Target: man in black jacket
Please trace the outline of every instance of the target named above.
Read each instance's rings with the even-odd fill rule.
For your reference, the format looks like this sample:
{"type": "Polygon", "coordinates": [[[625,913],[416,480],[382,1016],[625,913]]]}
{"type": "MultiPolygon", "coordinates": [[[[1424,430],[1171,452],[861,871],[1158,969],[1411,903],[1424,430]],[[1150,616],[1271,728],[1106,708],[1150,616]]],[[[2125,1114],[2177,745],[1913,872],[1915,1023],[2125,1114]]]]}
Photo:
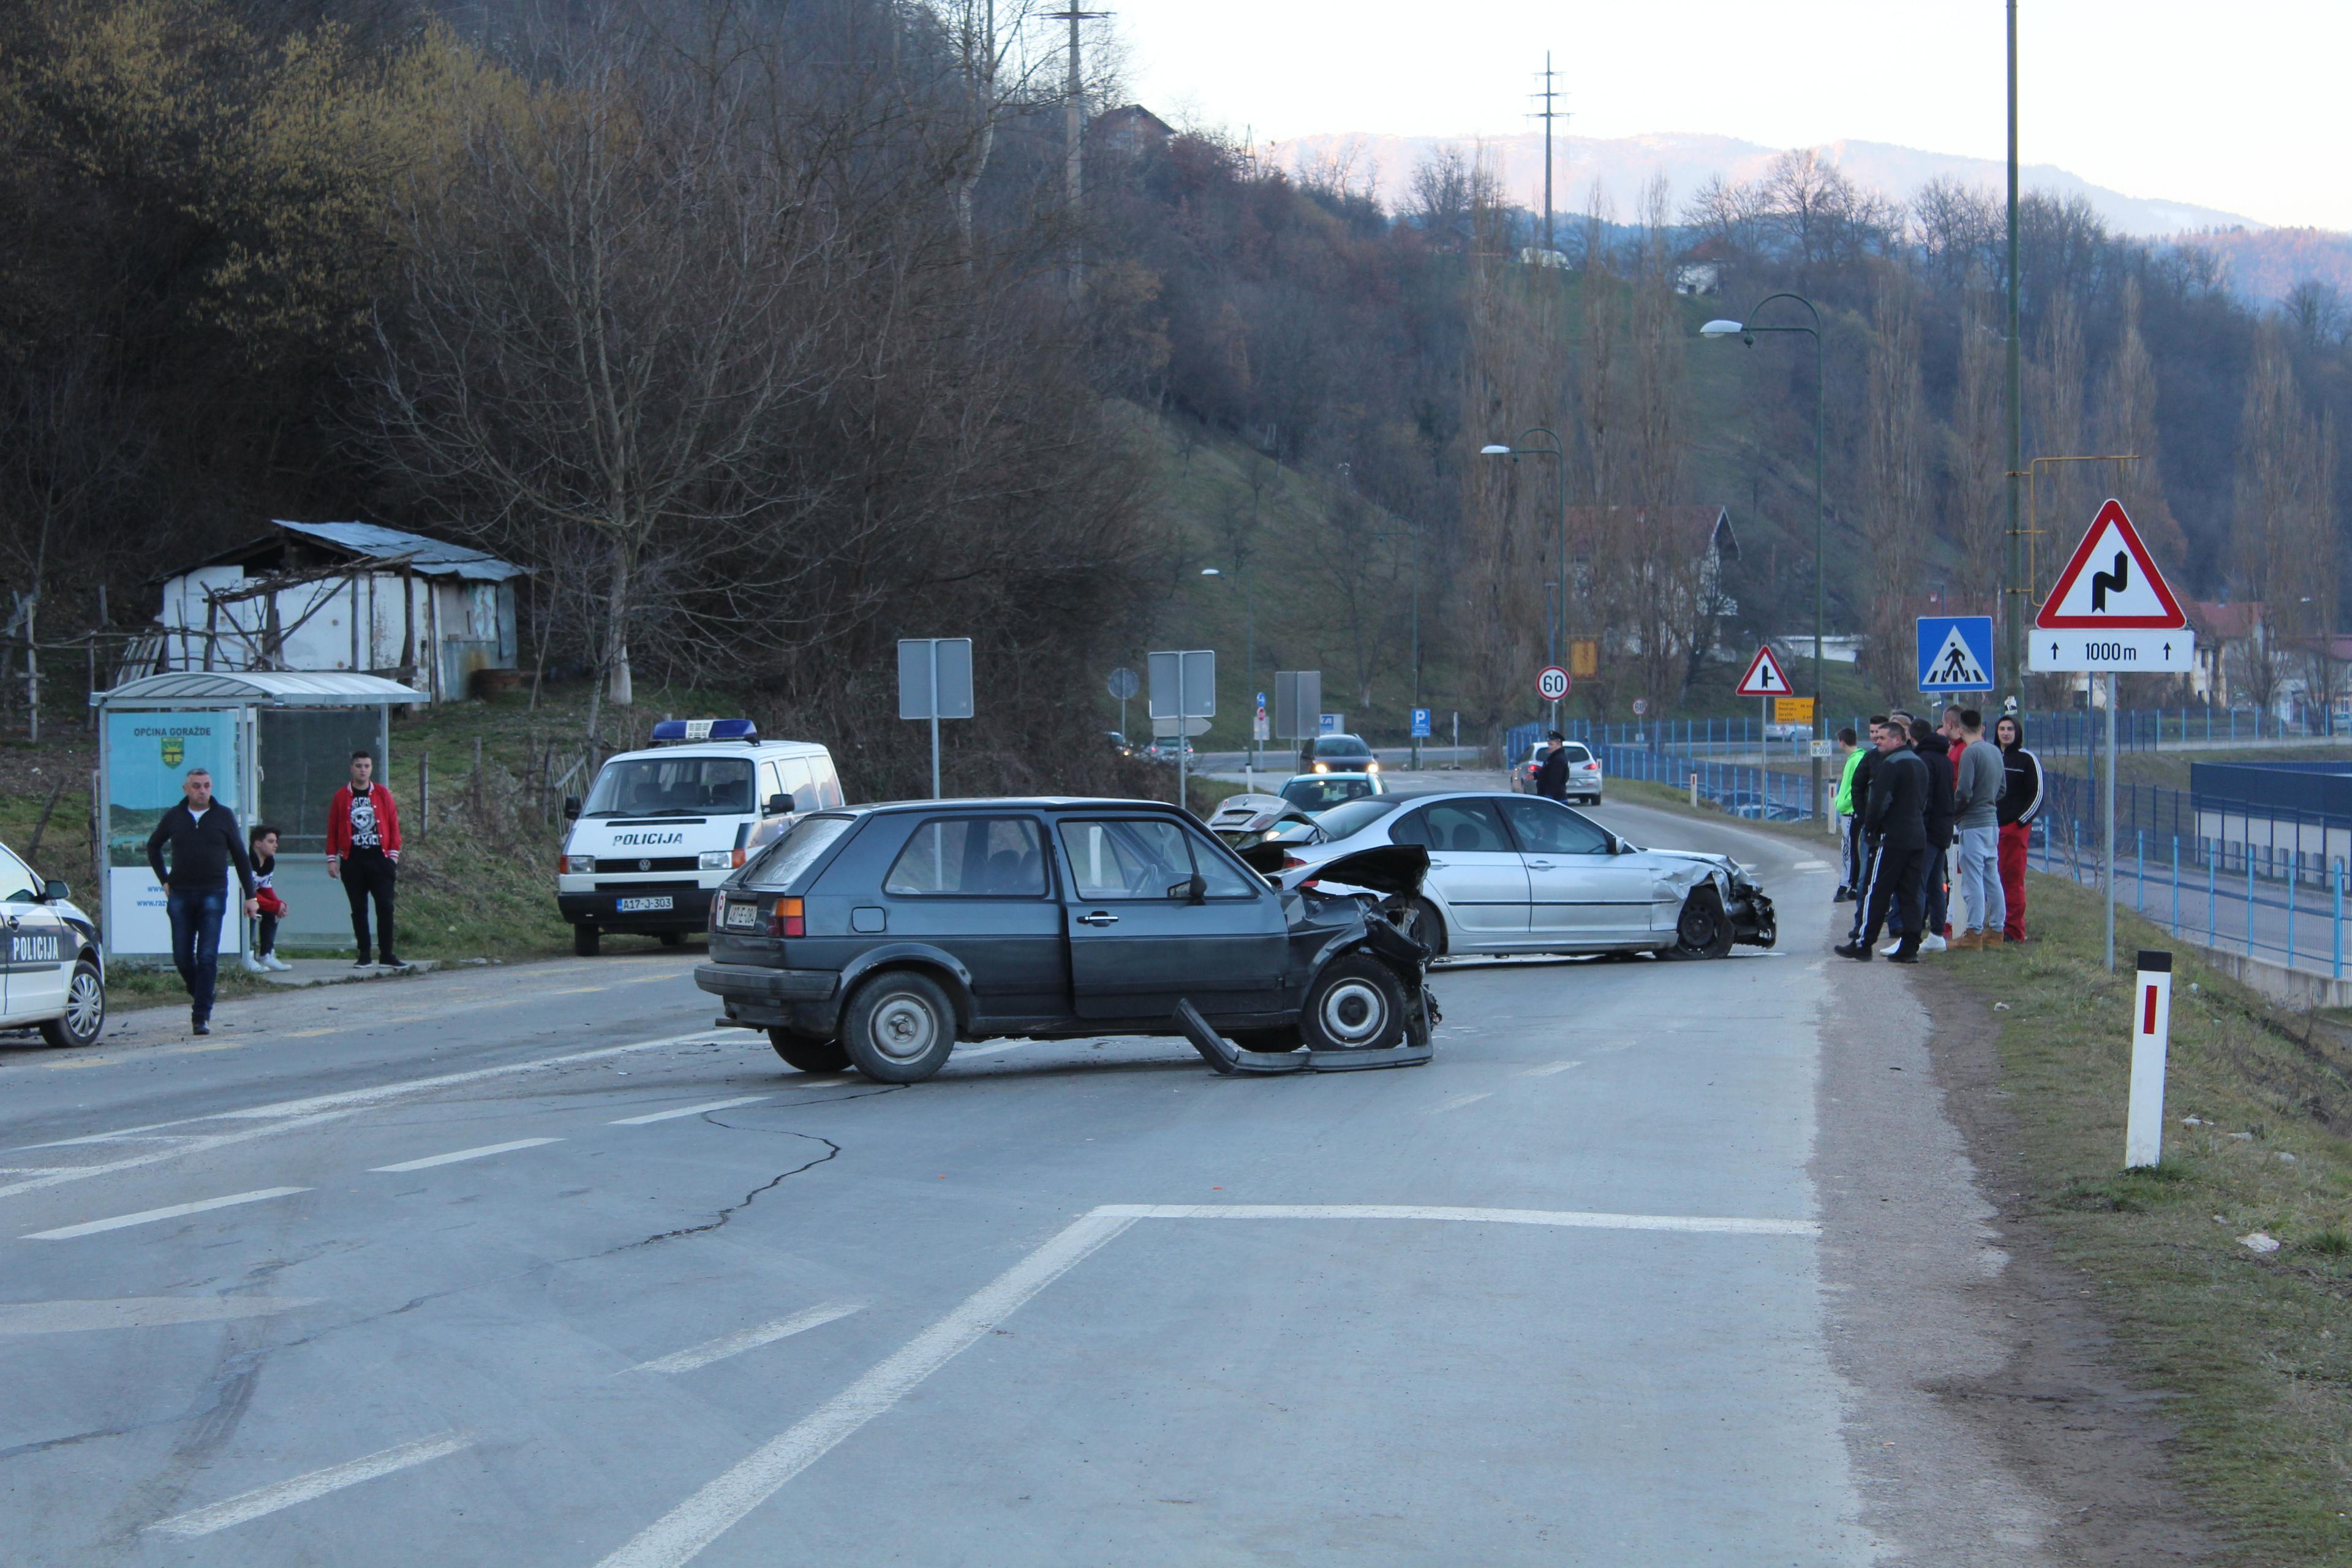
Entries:
{"type": "Polygon", "coordinates": [[[1902,919],[1902,943],[1891,957],[1895,962],[1916,963],[1923,926],[1922,883],[1928,858],[1926,816],[1930,789],[1927,763],[1909,746],[1909,732],[1893,717],[1878,734],[1880,756],[1874,768],[1864,823],[1880,839],[1864,901],[1865,918],[1860,936],[1834,950],[1843,956],[1867,962],[1873,955],[1872,947],[1892,909],[1902,919]]]}
{"type": "Polygon", "coordinates": [[[192,1031],[207,1036],[215,994],[219,932],[227,904],[226,872],[233,864],[242,886],[244,912],[249,916],[258,909],[246,842],[230,811],[212,799],[212,779],[206,769],[193,769],[184,778],[184,800],[167,810],[145,846],[149,865],[166,889],[175,965],[192,998],[192,1031]],[[171,850],[168,870],[163,852],[171,850]]]}
{"type": "Polygon", "coordinates": [[[1549,735],[1549,748],[1540,764],[1535,783],[1535,793],[1540,797],[1566,803],[1570,764],[1565,753],[1563,733],[1554,731],[1549,735]]]}
{"type": "MultiPolygon", "coordinates": [[[[1926,925],[1922,952],[1939,952],[1945,950],[1948,897],[1948,865],[1956,818],[1955,759],[1948,730],[1914,718],[1910,723],[1913,748],[1927,765],[1929,789],[1924,815],[1929,857],[1922,881],[1926,925]]],[[[1908,929],[1898,924],[1894,930],[1901,931],[1908,929]]]]}
{"type": "Polygon", "coordinates": [[[1856,845],[1849,884],[1854,908],[1848,940],[1859,939],[1866,911],[1865,893],[1878,848],[1877,837],[1867,822],[1872,782],[1883,755],[1878,741],[1888,718],[1874,714],[1868,721],[1865,749],[1851,783],[1854,814],[1853,836],[1856,845]]]}

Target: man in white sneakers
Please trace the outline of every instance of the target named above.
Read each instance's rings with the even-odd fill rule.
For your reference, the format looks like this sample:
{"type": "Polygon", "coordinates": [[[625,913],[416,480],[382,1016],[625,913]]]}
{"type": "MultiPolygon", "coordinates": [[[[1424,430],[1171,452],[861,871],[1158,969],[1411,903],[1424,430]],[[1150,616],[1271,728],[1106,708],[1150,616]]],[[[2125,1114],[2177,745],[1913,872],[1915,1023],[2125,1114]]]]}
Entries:
{"type": "Polygon", "coordinates": [[[405,968],[394,952],[395,870],[402,848],[397,809],[387,787],[373,781],[373,759],[364,749],[351,754],[350,783],[334,795],[328,820],[327,848],[329,876],[341,880],[349,901],[356,952],[353,968],[372,968],[369,905],[373,901],[376,927],[374,949],[385,967],[405,968]]]}

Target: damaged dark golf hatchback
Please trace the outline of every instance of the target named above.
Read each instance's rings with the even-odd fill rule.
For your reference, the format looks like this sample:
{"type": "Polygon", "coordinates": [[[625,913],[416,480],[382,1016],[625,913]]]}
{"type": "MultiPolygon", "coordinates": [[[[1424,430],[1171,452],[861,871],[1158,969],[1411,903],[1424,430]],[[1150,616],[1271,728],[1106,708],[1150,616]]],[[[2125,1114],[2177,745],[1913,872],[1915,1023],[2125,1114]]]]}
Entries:
{"type": "Polygon", "coordinates": [[[1426,852],[1390,848],[1326,873],[1362,891],[1278,890],[1188,815],[1158,802],[1044,798],[892,804],[812,814],[724,884],[711,904],[711,961],[696,969],[697,984],[723,1000],[726,1024],[765,1030],[783,1060],[804,1072],[857,1069],[885,1082],[916,1082],[939,1070],[958,1039],[1186,1034],[1216,1064],[1226,1036],[1263,1071],[1276,1052],[1327,1065],[1372,1064],[1355,1051],[1425,1058],[1434,1011],[1423,983],[1427,954],[1382,912],[1419,889],[1426,852]]]}

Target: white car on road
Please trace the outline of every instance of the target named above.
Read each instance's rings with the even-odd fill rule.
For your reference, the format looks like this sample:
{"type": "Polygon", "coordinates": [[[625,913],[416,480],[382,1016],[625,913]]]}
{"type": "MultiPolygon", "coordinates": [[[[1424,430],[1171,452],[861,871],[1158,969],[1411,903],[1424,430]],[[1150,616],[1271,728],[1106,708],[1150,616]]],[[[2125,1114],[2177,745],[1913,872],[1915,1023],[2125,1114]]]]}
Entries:
{"type": "Polygon", "coordinates": [[[1430,867],[1421,894],[1405,911],[1407,929],[1439,953],[1654,952],[1664,956],[1720,958],[1738,942],[1769,948],[1777,938],[1773,907],[1746,867],[1722,855],[1639,847],[1557,802],[1501,791],[1368,797],[1333,807],[1319,817],[1320,842],[1278,846],[1282,885],[1292,888],[1315,879],[1318,866],[1382,845],[1416,845],[1428,850],[1430,867]]]}
{"type": "Polygon", "coordinates": [[[106,1017],[105,970],[94,921],[71,902],[66,883],[43,879],[9,848],[0,845],[0,1029],[37,1028],[50,1046],[86,1046],[98,1040],[106,1017]]]}

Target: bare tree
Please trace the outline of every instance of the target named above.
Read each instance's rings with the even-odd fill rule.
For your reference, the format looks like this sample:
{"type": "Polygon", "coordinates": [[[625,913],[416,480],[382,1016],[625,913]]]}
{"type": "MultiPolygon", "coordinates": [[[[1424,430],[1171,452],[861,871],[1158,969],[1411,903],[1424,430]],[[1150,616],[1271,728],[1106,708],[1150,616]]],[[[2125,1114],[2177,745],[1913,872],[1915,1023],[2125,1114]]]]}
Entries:
{"type": "Polygon", "coordinates": [[[2163,484],[2156,408],[2157,386],[2154,364],[2141,329],[2142,295],[2138,279],[2127,277],[2124,285],[2121,324],[2116,353],[2104,380],[2098,413],[2098,446],[2103,453],[2137,455],[2137,461],[2117,465],[2116,498],[2123,502],[2137,531],[2165,562],[2185,562],[2186,538],[2167,500],[2163,484]]]}
{"type": "Polygon", "coordinates": [[[834,259],[831,216],[748,157],[741,103],[623,43],[573,42],[555,55],[551,87],[478,117],[465,132],[457,191],[419,190],[405,216],[413,263],[401,314],[380,321],[383,450],[427,487],[465,491],[485,508],[468,530],[505,541],[573,531],[596,542],[596,622],[587,639],[602,697],[631,703],[630,628],[683,563],[726,549],[741,531],[803,499],[776,488],[780,468],[762,461],[786,404],[817,395],[844,367],[814,352],[830,325],[811,285],[834,259]]]}
{"type": "MultiPolygon", "coordinates": [[[[2070,296],[2061,293],[2048,303],[2027,380],[2028,458],[2086,455],[2084,407],[2085,363],[2080,317],[2070,296]]],[[[2046,465],[2037,483],[2034,519],[2041,536],[2034,540],[2034,577],[2044,580],[2060,569],[2094,516],[2087,500],[2094,480],[2082,463],[2046,465]]],[[[2028,585],[2037,597],[2046,584],[2038,580],[2028,585]]]]}
{"type": "Polygon", "coordinates": [[[2237,574],[2245,599],[2261,604],[2260,626],[2246,641],[2239,675],[2247,690],[2265,710],[2274,706],[2288,676],[2319,658],[2335,624],[2339,576],[2339,543],[2335,514],[2336,437],[2331,416],[2306,413],[2286,340],[2287,326],[2273,317],[2257,332],[2240,432],[2236,496],[2237,574]]]}
{"type": "Polygon", "coordinates": [[[2001,333],[1995,325],[1991,303],[1978,275],[1961,297],[1958,377],[1948,435],[1952,482],[1946,494],[1947,530],[1957,546],[1964,580],[1964,599],[2004,617],[2012,608],[2002,591],[2007,538],[2005,434],[2001,333]]]}
{"type": "Polygon", "coordinates": [[[1874,292],[1865,398],[1864,531],[1869,546],[1868,655],[1882,690],[1891,700],[1901,697],[1913,684],[1909,627],[1925,544],[1924,398],[1919,364],[1919,328],[1916,286],[1906,274],[1889,266],[1879,270],[1874,292]]]}

